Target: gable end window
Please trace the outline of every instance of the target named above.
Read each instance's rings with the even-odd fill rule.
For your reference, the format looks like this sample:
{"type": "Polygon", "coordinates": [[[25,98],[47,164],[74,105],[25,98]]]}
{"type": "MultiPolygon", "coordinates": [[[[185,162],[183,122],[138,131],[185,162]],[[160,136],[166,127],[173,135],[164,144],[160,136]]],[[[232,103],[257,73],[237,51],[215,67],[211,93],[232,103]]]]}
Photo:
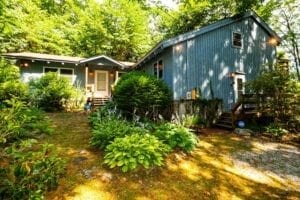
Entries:
{"type": "Polygon", "coordinates": [[[242,41],[243,43],[242,39],[242,35],[241,33],[233,32],[232,35],[232,43],[233,47],[242,48],[242,41]]]}
{"type": "Polygon", "coordinates": [[[163,62],[164,61],[160,60],[158,61],[153,64],[153,68],[154,76],[158,78],[158,79],[162,79],[163,77],[164,69],[163,62]]]}

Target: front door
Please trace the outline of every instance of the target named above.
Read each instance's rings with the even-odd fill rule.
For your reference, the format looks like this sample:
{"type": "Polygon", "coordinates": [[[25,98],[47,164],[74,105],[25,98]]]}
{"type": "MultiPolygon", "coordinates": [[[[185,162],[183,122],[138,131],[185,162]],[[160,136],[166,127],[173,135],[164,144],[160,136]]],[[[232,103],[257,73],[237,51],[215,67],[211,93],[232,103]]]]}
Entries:
{"type": "Polygon", "coordinates": [[[107,97],[109,93],[108,88],[108,72],[106,71],[96,71],[95,78],[95,94],[94,92],[95,97],[107,97]]]}
{"type": "Polygon", "coordinates": [[[235,74],[234,79],[234,99],[235,103],[237,103],[241,97],[241,95],[245,93],[245,75],[243,74],[235,74]]]}

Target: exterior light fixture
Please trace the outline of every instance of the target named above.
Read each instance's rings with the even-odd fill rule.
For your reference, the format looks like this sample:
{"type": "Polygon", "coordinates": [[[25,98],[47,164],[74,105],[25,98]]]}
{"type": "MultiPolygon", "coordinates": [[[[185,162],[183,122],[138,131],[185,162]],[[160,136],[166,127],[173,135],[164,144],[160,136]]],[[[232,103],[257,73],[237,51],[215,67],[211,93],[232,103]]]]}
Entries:
{"type": "Polygon", "coordinates": [[[228,77],[233,78],[235,77],[235,72],[229,72],[228,77]]]}
{"type": "Polygon", "coordinates": [[[273,46],[277,46],[278,44],[278,42],[276,38],[272,37],[270,37],[267,42],[269,45],[273,46]]]}
{"type": "Polygon", "coordinates": [[[175,49],[177,50],[175,51],[179,51],[183,48],[182,47],[181,45],[176,45],[175,49]]]}
{"type": "Polygon", "coordinates": [[[93,71],[91,69],[88,74],[91,76],[93,75],[93,71]]]}

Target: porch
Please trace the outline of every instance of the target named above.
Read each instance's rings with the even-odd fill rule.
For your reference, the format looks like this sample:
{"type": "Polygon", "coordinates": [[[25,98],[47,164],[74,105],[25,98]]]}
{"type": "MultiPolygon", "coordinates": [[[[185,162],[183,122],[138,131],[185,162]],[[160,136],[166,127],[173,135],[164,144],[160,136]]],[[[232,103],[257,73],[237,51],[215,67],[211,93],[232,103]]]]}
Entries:
{"type": "Polygon", "coordinates": [[[116,61],[108,57],[104,56],[95,57],[83,60],[79,63],[84,66],[85,93],[87,98],[91,98],[95,103],[100,105],[110,99],[112,95],[113,88],[116,83],[121,76],[129,70],[134,63],[116,61]]]}

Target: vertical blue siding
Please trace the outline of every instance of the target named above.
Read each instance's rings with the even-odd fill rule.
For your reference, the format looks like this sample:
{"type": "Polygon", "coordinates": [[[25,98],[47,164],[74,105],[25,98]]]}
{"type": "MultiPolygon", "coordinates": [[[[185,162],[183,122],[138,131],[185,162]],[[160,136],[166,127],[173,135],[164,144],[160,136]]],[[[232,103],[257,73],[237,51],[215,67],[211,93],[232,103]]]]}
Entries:
{"type": "Polygon", "coordinates": [[[153,67],[154,63],[162,59],[164,68],[163,75],[163,79],[167,84],[172,91],[173,89],[173,62],[172,57],[173,59],[172,52],[172,48],[167,48],[160,54],[159,54],[152,59],[143,66],[142,69],[145,72],[153,75],[154,74],[153,67]]]}
{"type": "Polygon", "coordinates": [[[168,84],[172,83],[173,96],[174,100],[186,99],[186,92],[198,87],[201,90],[202,98],[212,98],[211,87],[215,97],[223,99],[225,110],[229,110],[234,104],[234,94],[232,80],[229,76],[229,72],[238,72],[245,73],[246,81],[251,80],[258,75],[261,68],[269,63],[274,64],[276,55],[276,48],[269,45],[267,42],[270,36],[267,33],[254,19],[250,17],[222,27],[195,37],[172,46],[172,50],[168,49],[155,57],[142,68],[147,72],[153,73],[152,66],[155,60],[162,58],[166,64],[165,66],[171,66],[171,69],[165,70],[165,79],[168,84]],[[238,32],[242,34],[243,45],[242,48],[236,48],[232,46],[232,32],[238,32]]]}

